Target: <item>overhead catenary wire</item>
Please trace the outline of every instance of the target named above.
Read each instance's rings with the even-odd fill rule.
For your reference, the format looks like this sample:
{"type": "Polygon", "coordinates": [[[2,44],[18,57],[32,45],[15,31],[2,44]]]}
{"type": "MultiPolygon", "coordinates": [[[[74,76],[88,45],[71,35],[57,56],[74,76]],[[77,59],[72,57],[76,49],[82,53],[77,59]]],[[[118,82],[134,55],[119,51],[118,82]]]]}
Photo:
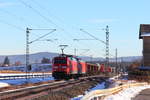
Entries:
{"type": "Polygon", "coordinates": [[[59,22],[63,23],[63,21],[58,17],[53,14],[47,9],[46,8],[46,7],[41,5],[41,4],[34,0],[29,0],[32,2],[38,6],[38,7],[42,9],[46,12],[51,16],[58,20],[59,22]]]}
{"type": "MultiPolygon", "coordinates": [[[[54,22],[48,17],[47,17],[38,10],[33,7],[29,4],[22,0],[19,0],[22,4],[31,9],[33,10],[31,11],[33,11],[45,20],[45,21],[50,23],[54,25],[58,28],[67,33],[70,33],[66,35],[71,37],[72,38],[68,38],[70,39],[75,37],[71,35],[73,34],[69,34],[71,33],[67,31],[63,28],[58,25],[54,22]]],[[[49,11],[47,10],[38,3],[36,1],[36,3],[38,6],[44,10],[49,11]]],[[[35,2],[34,0],[31,1],[35,2]]],[[[79,45],[81,45],[80,43],[79,45]]],[[[57,20],[58,20],[58,19],[57,18],[57,20]]],[[[60,21],[60,20],[59,19],[59,21],[60,21]]],[[[71,46],[72,46],[72,45],[71,44],[71,46]]],[[[69,45],[69,47],[70,47],[70,46],[69,45]]]]}
{"type": "MultiPolygon", "coordinates": [[[[108,44],[109,40],[109,35],[107,34],[109,34],[108,30],[108,26],[106,26],[106,42],[102,40],[101,40],[88,32],[82,29],[79,30],[85,33],[90,36],[96,40],[97,40],[106,45],[106,60],[109,64],[109,42],[108,44]]],[[[85,39],[81,39],[82,40],[87,40],[85,39]]],[[[77,39],[77,40],[81,40],[79,39],[77,39]]]]}
{"type": "MultiPolygon", "coordinates": [[[[50,11],[46,9],[45,7],[41,6],[41,4],[38,3],[37,1],[34,0],[31,0],[33,3],[36,4],[38,7],[40,7],[41,9],[45,10],[48,14],[50,14],[51,16],[54,16],[56,20],[56,19],[59,20],[61,22],[63,21],[58,18],[52,14],[50,14],[50,11]]],[[[69,33],[67,36],[69,35],[71,37],[73,38],[74,36],[72,36],[72,34],[66,30],[60,27],[60,26],[56,25],[56,23],[54,24],[56,26],[59,28],[63,31],[67,33],[69,33]]],[[[33,10],[32,8],[34,8],[32,6],[24,2],[25,3],[24,5],[30,8],[33,10]],[[30,7],[29,6],[30,6],[30,7]]],[[[46,19],[50,19],[43,15],[44,16],[44,19],[46,17],[46,19]]],[[[36,11],[38,11],[38,13],[37,14],[39,14],[39,13],[42,14],[37,10],[36,11]]],[[[52,22],[52,19],[51,22],[52,22]]],[[[34,9],[35,10],[35,9],[34,9]]],[[[54,23],[54,22],[53,22],[54,23]]],[[[64,24],[64,23],[63,24],[64,24]]]]}
{"type": "MultiPolygon", "coordinates": [[[[71,36],[71,34],[63,28],[58,25],[55,23],[50,19],[43,14],[39,11],[31,6],[31,5],[26,3],[26,2],[22,0],[17,0],[27,7],[31,9],[33,10],[31,11],[33,11],[45,20],[45,21],[50,23],[54,25],[59,29],[56,30],[60,29],[65,32],[70,34],[66,35],[69,36],[73,38],[73,36],[71,36]]],[[[69,39],[70,39],[70,38],[69,37],[69,39]]]]}
{"type": "Polygon", "coordinates": [[[9,15],[14,17],[15,18],[20,20],[24,20],[24,18],[16,16],[15,14],[6,10],[2,9],[0,9],[1,12],[6,13],[9,15]]]}
{"type": "Polygon", "coordinates": [[[99,39],[93,35],[86,31],[82,29],[79,30],[85,33],[94,38],[94,39],[99,41],[105,44],[106,44],[106,42],[99,39]]]}
{"type": "Polygon", "coordinates": [[[30,5],[25,2],[22,0],[17,0],[27,7],[31,9],[37,14],[45,20],[45,21],[50,23],[54,25],[58,28],[64,30],[62,28],[58,26],[58,25],[48,18],[41,13],[39,13],[41,12],[37,10],[30,5]]]}
{"type": "Polygon", "coordinates": [[[25,29],[23,29],[23,28],[13,24],[7,22],[2,20],[0,20],[0,23],[2,23],[12,27],[21,31],[25,31],[25,29]]]}
{"type": "MultiPolygon", "coordinates": [[[[24,18],[24,17],[21,16],[18,16],[18,14],[17,15],[5,9],[2,9],[2,8],[0,9],[1,12],[8,14],[9,16],[12,16],[14,18],[20,21],[20,22],[22,22],[23,24],[26,24],[27,26],[29,26],[29,27],[34,26],[31,24],[31,22],[28,22],[29,21],[24,18]],[[28,22],[28,23],[27,22],[28,22]],[[30,23],[30,24],[29,24],[30,23]]],[[[20,30],[20,29],[25,31],[25,29],[21,28],[19,26],[11,24],[2,20],[2,22],[0,22],[6,24],[12,27],[14,27],[20,30]]]]}
{"type": "MultiPolygon", "coordinates": [[[[26,23],[29,21],[24,18],[20,16],[19,17],[17,13],[17,15],[7,10],[1,8],[0,11],[7,14],[20,21],[20,22],[24,22],[22,23],[26,24],[31,27],[31,24],[26,23]]],[[[31,23],[31,22],[30,21],[30,23],[31,23]]]]}
{"type": "Polygon", "coordinates": [[[53,31],[46,33],[48,34],[45,34],[34,40],[28,43],[32,43],[39,40],[44,37],[54,32],[55,31],[57,30],[55,29],[51,30],[53,31]]]}
{"type": "MultiPolygon", "coordinates": [[[[43,7],[41,4],[38,3],[37,1],[34,0],[31,0],[32,2],[35,3],[37,6],[46,11],[47,13],[56,18],[55,19],[57,19],[60,22],[64,24],[64,22],[59,18],[53,14],[50,14],[50,11],[45,8],[45,7],[43,7]]],[[[63,28],[57,25],[58,28],[60,28],[63,31],[65,32],[68,33],[67,37],[69,35],[70,37],[73,38],[74,36],[72,36],[72,34],[63,28]]],[[[30,6],[31,6],[31,5],[30,6]]],[[[48,18],[49,19],[49,18],[48,18]]],[[[52,20],[51,21],[52,21],[52,20]]],[[[56,23],[55,23],[56,24],[56,23]]],[[[55,25],[56,26],[56,25],[55,25]]]]}
{"type": "MultiPolygon", "coordinates": [[[[5,24],[16,29],[21,31],[25,31],[26,30],[21,27],[7,22],[3,20],[0,20],[0,23],[5,24]]],[[[22,21],[26,22],[26,21],[23,17],[19,17],[13,13],[3,9],[3,11],[1,8],[0,12],[1,11],[8,14],[9,15],[14,17],[14,18],[19,20],[22,21]]],[[[35,34],[38,38],[39,36],[35,34]]],[[[27,25],[31,27],[29,24],[27,25]]]]}
{"type": "Polygon", "coordinates": [[[26,3],[26,2],[22,0],[17,0],[20,2],[25,6],[29,8],[42,18],[47,22],[52,24],[55,25],[55,26],[63,31],[65,31],[67,33],[64,29],[59,26],[50,19],[43,14],[41,12],[34,8],[30,5],[26,3]]]}
{"type": "MultiPolygon", "coordinates": [[[[50,16],[54,17],[54,19],[55,19],[60,22],[61,24],[68,26],[68,25],[66,25],[62,20],[62,19],[60,19],[61,18],[51,13],[48,9],[47,10],[45,6],[43,6],[35,0],[29,0],[32,1],[33,3],[36,4],[37,6],[44,10],[44,11],[47,12],[50,16]]],[[[73,38],[74,36],[72,36],[72,34],[65,29],[62,28],[64,32],[69,33],[69,36],[73,38]]],[[[70,25],[69,26],[70,26],[70,25]]]]}
{"type": "MultiPolygon", "coordinates": [[[[29,21],[24,18],[19,16],[18,17],[18,13],[17,15],[11,12],[1,8],[1,10],[0,11],[9,15],[22,22],[24,22],[24,24],[27,24],[30,28],[31,26],[31,24],[26,23],[29,21]]],[[[1,23],[6,24],[19,30],[25,31],[26,30],[22,28],[13,24],[7,23],[9,22],[1,21],[1,23]]],[[[34,33],[38,38],[39,36],[38,35],[34,33]]],[[[40,29],[42,30],[46,30],[46,29],[40,29]]],[[[50,29],[47,29],[47,31],[48,30],[50,29]]],[[[29,23],[31,23],[30,21],[29,23]]],[[[32,24],[32,26],[33,26],[33,25],[32,24]]],[[[34,30],[35,30],[35,29],[34,28],[34,30]]],[[[39,30],[39,29],[38,28],[38,30],[39,30]]]]}

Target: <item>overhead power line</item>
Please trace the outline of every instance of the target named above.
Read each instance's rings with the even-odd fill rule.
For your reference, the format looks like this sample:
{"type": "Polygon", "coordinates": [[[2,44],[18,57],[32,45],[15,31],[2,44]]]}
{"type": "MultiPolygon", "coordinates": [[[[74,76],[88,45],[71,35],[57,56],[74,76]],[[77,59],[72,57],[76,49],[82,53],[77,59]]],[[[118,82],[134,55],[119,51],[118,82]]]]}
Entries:
{"type": "Polygon", "coordinates": [[[65,32],[70,34],[65,35],[67,36],[71,36],[73,39],[73,35],[72,37],[71,34],[67,31],[55,23],[50,19],[43,14],[41,12],[34,8],[30,5],[26,3],[26,2],[22,0],[17,0],[20,2],[24,5],[29,8],[42,18],[46,21],[54,25],[59,29],[60,29],[65,32]]]}
{"type": "MultiPolygon", "coordinates": [[[[17,0],[19,1],[24,5],[29,8],[41,17],[46,21],[54,25],[58,28],[65,32],[65,33],[69,33],[67,35],[65,34],[67,37],[71,37],[69,39],[73,38],[75,37],[71,35],[73,34],[67,31],[63,28],[58,25],[48,17],[41,13],[40,11],[33,7],[29,4],[22,0],[17,0]]],[[[42,4],[40,4],[34,0],[30,0],[35,3],[37,4],[35,5],[39,5],[37,6],[44,10],[48,12],[48,14],[50,14],[49,11],[44,7],[40,5],[42,4]]],[[[81,45],[80,43],[79,45],[81,45]]],[[[56,17],[55,16],[55,18],[56,18],[56,17]]],[[[58,21],[58,18],[57,19],[58,21]]],[[[59,19],[59,21],[60,21],[60,20],[59,19]]],[[[83,44],[82,43],[82,45],[83,45],[83,44]]],[[[84,44],[84,46],[85,46],[85,45],[84,44]]]]}
{"type": "Polygon", "coordinates": [[[48,17],[44,16],[45,15],[39,12],[41,11],[39,11],[31,6],[32,5],[27,4],[26,2],[22,0],[17,0],[27,7],[31,9],[33,10],[31,11],[33,11],[41,17],[46,21],[54,25],[59,29],[60,29],[65,32],[69,34],[66,35],[69,36],[73,38],[73,36],[71,36],[71,33],[67,31],[63,28],[58,25],[50,19],[48,17]]]}
{"type": "Polygon", "coordinates": [[[63,29],[58,26],[58,25],[48,18],[42,14],[41,15],[40,11],[37,10],[30,5],[25,2],[22,0],[17,0],[19,1],[24,5],[29,8],[31,9],[37,14],[41,17],[46,21],[50,23],[63,30],[63,29]]]}
{"type": "MultiPolygon", "coordinates": [[[[55,31],[57,30],[55,29],[51,29],[52,31],[47,33],[48,34],[45,34],[34,40],[28,43],[34,43],[32,42],[38,41],[42,38],[54,32],[55,31]]],[[[35,28],[34,30],[36,30],[35,28]]],[[[43,28],[42,30],[44,30],[43,28]]],[[[47,28],[46,30],[48,30],[47,28]]],[[[40,30],[41,30],[41,29],[40,28],[40,30]]],[[[49,30],[50,30],[50,29],[49,29],[49,30]]]]}
{"type": "Polygon", "coordinates": [[[20,27],[15,25],[2,20],[0,20],[0,23],[2,23],[12,27],[21,31],[26,31],[24,29],[20,27]]]}
{"type": "Polygon", "coordinates": [[[94,39],[89,39],[87,38],[83,39],[85,38],[82,38],[78,39],[73,39],[74,41],[85,40],[96,40],[94,39]]]}
{"type": "Polygon", "coordinates": [[[20,20],[23,20],[23,18],[17,16],[11,12],[7,11],[8,10],[1,9],[0,11],[4,13],[8,13],[7,14],[16,18],[20,20]]]}
{"type": "MultiPolygon", "coordinates": [[[[33,3],[36,4],[39,8],[43,9],[44,11],[47,12],[50,16],[52,16],[52,18],[56,19],[58,22],[60,22],[61,24],[65,26],[68,26],[66,23],[64,23],[64,21],[61,18],[60,16],[57,16],[51,13],[51,11],[49,11],[50,10],[45,7],[45,6],[43,6],[35,0],[29,0],[32,1],[33,3]]],[[[70,32],[63,28],[61,28],[64,32],[69,33],[69,36],[71,37],[74,38],[74,36],[72,36],[72,33],[71,33],[70,32]]],[[[60,25],[59,26],[60,27],[60,25]]],[[[69,25],[70,26],[70,25],[69,25]]],[[[68,35],[67,36],[68,36],[68,35]]]]}
{"type": "MultiPolygon", "coordinates": [[[[55,29],[49,29],[50,30],[52,30],[46,34],[43,35],[32,41],[29,40],[29,35],[30,31],[35,29],[27,28],[26,29],[26,71],[27,73],[27,69],[30,63],[29,64],[30,59],[29,52],[29,45],[34,42],[38,41],[51,33],[53,33],[53,32],[57,30],[55,29]]],[[[39,30],[43,30],[45,29],[40,29],[39,30]]],[[[34,30],[37,30],[38,30],[38,29],[37,29],[34,30]]],[[[48,29],[46,29],[47,31],[48,29]]]]}
{"type": "MultiPolygon", "coordinates": [[[[0,11],[7,14],[20,21],[20,22],[24,22],[25,23],[29,25],[28,26],[32,27],[27,23],[27,20],[25,18],[18,16],[18,13],[17,15],[9,11],[2,9],[0,11]]],[[[31,22],[30,21],[30,23],[31,23],[31,22]]]]}
{"type": "Polygon", "coordinates": [[[94,39],[99,41],[105,44],[107,43],[99,39],[93,35],[86,31],[82,29],[79,30],[85,33],[94,38],[94,39]]]}
{"type": "Polygon", "coordinates": [[[29,0],[31,1],[35,4],[46,12],[53,17],[62,23],[64,22],[58,17],[53,14],[47,9],[45,9],[47,8],[43,6],[35,0],[29,0]]]}

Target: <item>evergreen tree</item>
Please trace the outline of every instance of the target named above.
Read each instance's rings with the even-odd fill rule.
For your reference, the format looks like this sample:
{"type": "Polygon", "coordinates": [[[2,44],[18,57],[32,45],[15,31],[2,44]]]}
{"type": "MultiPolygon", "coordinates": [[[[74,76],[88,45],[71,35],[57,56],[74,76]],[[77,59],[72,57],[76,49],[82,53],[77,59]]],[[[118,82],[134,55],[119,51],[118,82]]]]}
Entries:
{"type": "Polygon", "coordinates": [[[50,63],[50,59],[43,57],[43,59],[41,61],[42,64],[46,63],[50,63]]]}
{"type": "Polygon", "coordinates": [[[4,60],[3,66],[4,65],[5,66],[9,66],[10,62],[8,57],[6,56],[4,60]]]}

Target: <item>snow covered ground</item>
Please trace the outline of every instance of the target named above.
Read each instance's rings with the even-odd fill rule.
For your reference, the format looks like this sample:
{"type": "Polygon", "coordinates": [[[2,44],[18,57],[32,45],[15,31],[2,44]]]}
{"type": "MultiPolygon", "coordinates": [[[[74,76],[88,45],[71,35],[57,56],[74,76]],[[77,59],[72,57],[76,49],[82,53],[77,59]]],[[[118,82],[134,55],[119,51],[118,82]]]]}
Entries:
{"type": "Polygon", "coordinates": [[[105,82],[101,82],[103,83],[97,85],[93,88],[88,91],[90,92],[96,90],[106,89],[105,88],[105,82]]]}
{"type": "Polygon", "coordinates": [[[28,82],[29,83],[35,83],[47,81],[51,80],[55,80],[54,79],[53,77],[49,77],[45,78],[36,78],[24,79],[10,80],[0,80],[0,88],[5,87],[11,85],[19,85],[24,84],[28,82]]]}
{"type": "MultiPolygon", "coordinates": [[[[97,85],[93,88],[92,88],[89,90],[85,92],[85,94],[92,91],[96,90],[105,89],[105,82],[103,82],[97,85]]],[[[84,95],[80,95],[78,96],[71,99],[72,100],[81,100],[83,96],[84,95]]]]}
{"type": "Polygon", "coordinates": [[[6,87],[11,85],[5,82],[0,82],[0,88],[2,87],[6,87]]]}
{"type": "MultiPolygon", "coordinates": [[[[107,100],[131,100],[131,98],[135,96],[137,94],[142,90],[148,88],[150,88],[150,85],[146,85],[148,86],[133,87],[125,89],[117,94],[109,96],[106,98],[104,99],[107,100]]],[[[136,81],[130,81],[126,79],[128,78],[123,79],[125,78],[118,80],[118,76],[111,78],[108,80],[111,84],[108,88],[112,88],[118,86],[123,83],[133,83],[136,81]]],[[[97,85],[93,88],[88,91],[85,92],[85,94],[86,94],[92,91],[97,90],[105,89],[105,82],[101,82],[103,83],[97,85]]],[[[84,95],[80,95],[78,96],[71,99],[72,100],[81,100],[84,95]]]]}
{"type": "Polygon", "coordinates": [[[145,85],[147,86],[141,86],[128,88],[123,90],[117,94],[106,97],[104,100],[132,100],[132,98],[136,96],[139,92],[145,89],[150,88],[150,85],[145,85]]]}
{"type": "MultiPolygon", "coordinates": [[[[33,75],[33,78],[26,79],[25,75],[26,77],[26,73],[0,73],[0,88],[3,87],[5,87],[11,85],[19,85],[24,84],[28,82],[29,83],[36,83],[50,80],[54,80],[54,79],[51,75],[51,73],[43,73],[46,72],[51,71],[51,66],[53,65],[49,64],[32,64],[31,68],[32,66],[30,73],[27,74],[29,77],[29,75],[33,75]],[[41,78],[43,77],[39,78],[39,76],[37,79],[37,75],[41,75],[41,76],[47,75],[50,77],[41,78]],[[41,72],[39,73],[31,73],[33,72],[41,72]],[[12,77],[17,77],[17,79],[16,79],[12,77]]],[[[14,66],[4,67],[0,67],[0,70],[10,70],[21,71],[25,72],[26,70],[26,69],[25,65],[21,65],[23,66],[14,66]]]]}
{"type": "MultiPolygon", "coordinates": [[[[87,91],[85,91],[85,95],[86,94],[92,91],[97,90],[101,90],[107,88],[105,86],[105,82],[103,82],[97,85],[93,88],[87,91]]],[[[119,86],[117,85],[119,84],[113,81],[115,80],[120,76],[114,76],[116,77],[109,78],[108,81],[113,84],[113,85],[108,88],[110,88],[115,86],[119,86]]],[[[84,95],[80,95],[78,96],[71,99],[72,100],[81,100],[84,95]]]]}

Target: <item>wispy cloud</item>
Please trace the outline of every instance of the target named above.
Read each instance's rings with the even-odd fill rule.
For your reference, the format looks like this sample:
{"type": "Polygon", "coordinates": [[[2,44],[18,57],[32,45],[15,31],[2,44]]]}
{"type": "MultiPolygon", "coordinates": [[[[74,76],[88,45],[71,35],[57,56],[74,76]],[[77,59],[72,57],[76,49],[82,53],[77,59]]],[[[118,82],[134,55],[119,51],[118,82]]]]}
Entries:
{"type": "Polygon", "coordinates": [[[116,22],[118,20],[114,19],[92,19],[88,20],[88,22],[93,23],[107,23],[116,22]]]}
{"type": "Polygon", "coordinates": [[[0,2],[0,7],[4,7],[16,5],[16,3],[8,2],[0,2]]]}

